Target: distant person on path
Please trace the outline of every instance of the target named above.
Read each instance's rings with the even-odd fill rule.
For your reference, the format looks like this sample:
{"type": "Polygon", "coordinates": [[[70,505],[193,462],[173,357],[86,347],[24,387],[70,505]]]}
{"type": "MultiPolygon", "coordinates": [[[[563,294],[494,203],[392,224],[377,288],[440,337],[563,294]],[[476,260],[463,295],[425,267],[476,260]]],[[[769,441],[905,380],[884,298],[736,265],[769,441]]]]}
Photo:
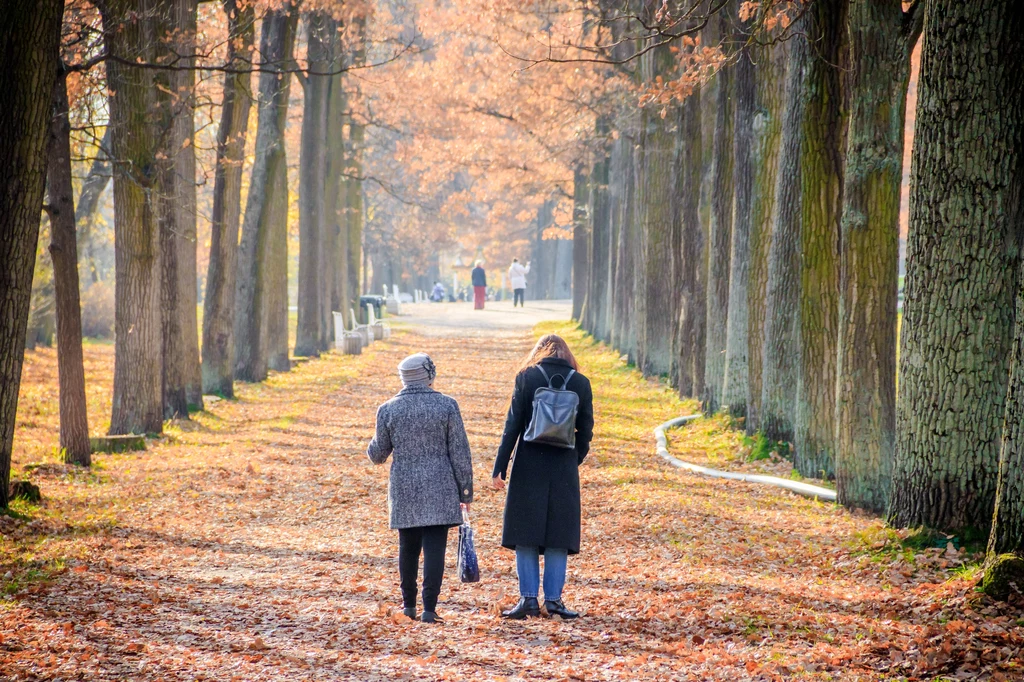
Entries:
{"type": "Polygon", "coordinates": [[[521,599],[515,607],[502,613],[503,617],[517,619],[540,615],[539,596],[540,580],[539,555],[545,556],[543,584],[545,610],[549,616],[557,615],[564,619],[576,618],[579,614],[566,607],[562,600],[568,554],[579,554],[581,519],[580,486],[578,468],[588,454],[593,428],[592,392],[589,380],[580,373],[576,360],[564,340],[550,333],[540,339],[524,361],[516,377],[514,389],[493,471],[492,487],[499,490],[505,487],[506,472],[514,449],[515,455],[506,499],[501,545],[516,551],[516,563],[521,599]],[[524,441],[524,434],[532,419],[534,395],[537,389],[551,385],[558,387],[564,382],[565,388],[578,394],[579,402],[575,425],[575,449],[524,441]]]}
{"type": "Polygon", "coordinates": [[[397,368],[404,388],[394,397],[378,408],[375,434],[366,452],[373,464],[383,464],[393,453],[388,490],[390,527],[399,532],[399,569],[405,616],[416,620],[418,567],[422,550],[423,556],[422,622],[432,623],[442,621],[435,611],[444,573],[445,557],[449,527],[462,524],[462,508],[468,511],[473,498],[472,460],[466,433],[457,401],[432,389],[437,370],[427,354],[417,353],[404,359],[397,368]]]}
{"type": "Polygon", "coordinates": [[[482,261],[477,260],[472,271],[472,280],[474,300],[474,309],[479,310],[483,310],[485,306],[486,294],[486,275],[482,261]]]}
{"type": "Polygon", "coordinates": [[[508,271],[508,275],[514,294],[513,308],[518,303],[520,307],[524,307],[524,301],[525,289],[527,285],[526,276],[530,271],[530,265],[529,261],[525,267],[519,263],[518,258],[514,258],[512,263],[508,271]]]}
{"type": "Polygon", "coordinates": [[[439,281],[435,281],[432,291],[429,297],[431,301],[436,302],[443,302],[445,298],[445,289],[443,285],[439,281]]]}

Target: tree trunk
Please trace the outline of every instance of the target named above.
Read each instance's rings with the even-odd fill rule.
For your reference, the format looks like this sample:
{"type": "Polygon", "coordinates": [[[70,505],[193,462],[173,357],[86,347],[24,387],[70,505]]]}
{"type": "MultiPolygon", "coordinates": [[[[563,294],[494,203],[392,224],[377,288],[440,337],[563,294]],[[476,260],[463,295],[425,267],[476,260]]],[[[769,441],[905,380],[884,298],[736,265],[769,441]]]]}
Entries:
{"type": "MultiPolygon", "coordinates": [[[[235,290],[237,278],[239,225],[241,216],[241,192],[245,142],[251,104],[251,79],[249,73],[235,73],[224,76],[222,115],[219,128],[211,226],[211,248],[204,303],[202,365],[203,392],[233,398],[234,360],[235,290]]],[[[229,21],[228,63],[236,67],[248,63],[252,57],[254,37],[254,12],[250,5],[239,7],[236,0],[224,0],[224,9],[229,21]]]]}
{"type": "Polygon", "coordinates": [[[613,185],[619,193],[618,216],[619,226],[616,247],[616,265],[613,282],[612,319],[612,346],[628,357],[631,362],[636,362],[636,340],[634,311],[635,297],[635,247],[637,240],[636,230],[635,183],[637,152],[634,147],[634,130],[620,131],[620,139],[616,141],[623,159],[621,176],[615,176],[613,185]]]}
{"type": "MultiPolygon", "coordinates": [[[[364,142],[364,127],[351,114],[348,119],[349,134],[346,150],[346,170],[349,176],[345,185],[346,195],[345,202],[348,261],[348,290],[351,303],[357,306],[359,296],[363,293],[364,263],[363,237],[364,217],[362,177],[362,157],[364,142]]],[[[357,41],[350,58],[352,67],[365,64],[366,57],[365,36],[366,31],[365,20],[357,18],[355,29],[357,41]]]]}
{"type": "Polygon", "coordinates": [[[800,297],[800,225],[802,102],[804,73],[809,57],[809,47],[804,35],[798,35],[790,41],[785,90],[785,109],[783,113],[778,168],[776,176],[773,225],[769,253],[766,292],[761,413],[760,428],[770,440],[791,441],[793,437],[794,399],[797,388],[797,375],[799,360],[798,320],[800,297]]]}
{"type": "Polygon", "coordinates": [[[764,47],[756,49],[757,112],[754,117],[754,141],[752,162],[755,168],[750,227],[750,264],[747,297],[747,363],[748,383],[745,428],[751,436],[759,430],[762,405],[764,336],[766,323],[765,314],[767,295],[768,267],[781,136],[784,101],[784,85],[789,49],[784,43],[771,47],[764,47]]]}
{"type": "MultiPolygon", "coordinates": [[[[287,200],[287,174],[284,142],[290,75],[280,71],[291,59],[298,14],[290,5],[282,10],[268,12],[263,19],[260,51],[265,69],[259,76],[259,100],[255,153],[239,250],[235,327],[235,378],[245,381],[261,381],[266,378],[272,351],[276,355],[281,351],[277,345],[272,346],[271,324],[280,325],[280,301],[286,296],[287,282],[281,283],[279,258],[271,258],[281,247],[279,243],[286,236],[287,200]],[[285,288],[275,296],[271,290],[275,287],[285,288]]],[[[287,324],[287,304],[285,299],[283,314],[287,324]]]]}
{"type": "Polygon", "coordinates": [[[992,518],[1012,340],[1020,254],[1022,134],[1024,130],[1020,75],[1024,67],[1022,14],[1014,4],[990,0],[968,3],[937,0],[926,4],[911,183],[910,216],[897,404],[897,439],[889,517],[894,526],[925,526],[948,531],[989,527],[992,518]]]}
{"type": "MultiPolygon", "coordinates": [[[[591,231],[588,243],[590,255],[588,259],[590,275],[586,309],[584,315],[585,327],[596,338],[604,338],[607,323],[606,314],[607,281],[609,269],[609,258],[608,247],[611,228],[611,203],[609,193],[609,169],[610,159],[606,150],[602,149],[599,153],[590,177],[590,197],[591,231]]],[[[607,133],[607,124],[599,123],[598,135],[604,137],[607,133]]]]}
{"type": "Polygon", "coordinates": [[[571,299],[572,290],[573,240],[559,238],[555,242],[555,266],[554,299],[563,300],[571,299]]]}
{"type": "Polygon", "coordinates": [[[56,305],[56,321],[60,425],[60,445],[65,462],[85,466],[91,465],[84,373],[77,245],[71,166],[69,106],[66,83],[67,74],[62,68],[54,84],[48,148],[47,183],[51,239],[49,249],[53,264],[56,305]]]}
{"type": "Polygon", "coordinates": [[[590,268],[589,263],[589,242],[590,236],[589,213],[589,178],[583,169],[582,164],[578,164],[574,170],[573,225],[573,298],[572,319],[581,322],[586,300],[586,294],[589,289],[590,268]]]}
{"type": "Polygon", "coordinates": [[[153,0],[110,0],[101,5],[108,50],[124,59],[107,63],[112,153],[117,161],[114,165],[115,251],[115,358],[113,399],[110,435],[161,433],[163,417],[162,370],[163,344],[161,290],[161,250],[158,199],[161,190],[156,153],[159,148],[159,138],[153,114],[157,107],[155,83],[152,70],[130,65],[131,61],[155,62],[157,37],[155,19],[156,9],[153,0]]]}
{"type": "MultiPolygon", "coordinates": [[[[296,356],[319,356],[323,332],[322,296],[326,294],[323,277],[323,257],[325,242],[325,198],[327,167],[326,135],[330,77],[310,74],[304,83],[304,104],[300,146],[299,245],[298,280],[296,356]]],[[[307,60],[311,71],[326,72],[331,66],[328,46],[334,27],[333,23],[324,12],[317,11],[306,14],[307,32],[307,60]]]]}
{"type": "Polygon", "coordinates": [[[901,6],[884,0],[859,0],[850,4],[849,27],[851,54],[850,85],[851,103],[840,243],[840,283],[836,413],[835,474],[839,502],[845,506],[883,513],[888,502],[895,437],[896,343],[900,191],[902,179],[906,95],[913,38],[902,35],[903,14],[901,6]]]}
{"type": "Polygon", "coordinates": [[[104,135],[97,148],[96,156],[88,174],[83,182],[76,207],[75,220],[78,232],[77,242],[84,247],[86,263],[91,283],[99,282],[100,278],[95,259],[93,244],[93,231],[100,198],[108,185],[112,174],[108,152],[110,148],[111,128],[108,124],[105,130],[104,135]]]}
{"type": "Polygon", "coordinates": [[[56,0],[39,2],[0,2],[4,22],[0,28],[0,54],[4,54],[4,65],[0,72],[0,260],[4,265],[0,270],[0,387],[0,487],[0,508],[7,508],[12,448],[29,307],[47,165],[46,145],[51,115],[51,98],[56,71],[63,3],[56,0]]]}
{"type": "MultiPolygon", "coordinates": [[[[325,312],[330,338],[333,339],[333,311],[346,313],[349,307],[349,263],[346,203],[347,195],[346,162],[344,130],[347,101],[342,73],[332,77],[328,107],[328,165],[327,169],[328,177],[325,199],[327,210],[326,226],[328,239],[326,249],[330,262],[331,292],[325,312]]],[[[340,45],[334,45],[337,52],[336,62],[340,62],[340,45]]]]}
{"type": "Polygon", "coordinates": [[[735,102],[732,153],[733,161],[733,188],[735,201],[730,249],[730,267],[725,355],[722,391],[722,403],[733,417],[745,417],[747,413],[748,367],[748,304],[747,295],[750,284],[750,239],[755,168],[753,157],[756,92],[755,70],[748,47],[740,53],[735,66],[735,102]]]}
{"type": "Polygon", "coordinates": [[[846,60],[845,37],[847,0],[817,0],[810,9],[809,38],[814,47],[804,82],[801,175],[802,188],[801,251],[801,295],[799,308],[800,364],[794,426],[794,468],[805,477],[831,478],[834,474],[836,423],[836,362],[838,331],[839,239],[847,113],[842,77],[846,60]]]}
{"type": "Polygon", "coordinates": [[[701,124],[701,92],[696,88],[681,106],[679,136],[682,148],[675,187],[681,202],[679,213],[680,247],[678,276],[676,282],[680,292],[677,346],[677,388],[682,397],[697,397],[703,394],[705,379],[706,319],[707,296],[705,235],[700,213],[700,193],[703,146],[701,124]]]}
{"type": "Polygon", "coordinates": [[[1024,369],[1021,365],[1024,360],[1024,288],[1019,284],[1016,309],[1015,331],[1011,354],[1009,377],[1003,425],[993,523],[988,544],[988,552],[990,561],[997,555],[1010,552],[1024,557],[1024,369]]]}
{"type": "Polygon", "coordinates": [[[346,167],[351,176],[346,183],[346,217],[347,221],[349,294],[351,303],[357,305],[359,297],[363,293],[362,266],[364,257],[362,245],[363,237],[363,202],[361,174],[361,158],[364,133],[362,126],[353,120],[349,124],[349,138],[346,167]]]}
{"type": "MultiPolygon", "coordinates": [[[[198,341],[196,265],[196,210],[193,88],[195,84],[194,70],[155,71],[159,120],[159,150],[157,160],[160,175],[158,200],[162,266],[163,382],[164,418],[187,418],[190,409],[202,409],[202,393],[198,341]]],[[[157,37],[159,61],[190,67],[195,50],[197,0],[167,0],[158,10],[164,14],[157,37]]]]}
{"type": "MultiPolygon", "coordinates": [[[[673,184],[679,138],[677,109],[673,108],[664,118],[655,106],[649,106],[641,112],[640,144],[644,150],[637,195],[639,223],[639,242],[637,266],[636,314],[638,366],[645,375],[668,375],[674,367],[673,336],[678,321],[675,289],[676,256],[672,249],[675,212],[674,202],[678,200],[673,184]]],[[[644,55],[639,65],[648,83],[672,68],[674,56],[664,45],[644,55]]]]}
{"type": "Polygon", "coordinates": [[[702,404],[705,414],[714,415],[720,407],[724,380],[729,294],[730,266],[730,252],[733,206],[733,88],[732,67],[726,66],[717,73],[715,120],[713,146],[713,171],[709,243],[705,369],[705,383],[702,404]]]}

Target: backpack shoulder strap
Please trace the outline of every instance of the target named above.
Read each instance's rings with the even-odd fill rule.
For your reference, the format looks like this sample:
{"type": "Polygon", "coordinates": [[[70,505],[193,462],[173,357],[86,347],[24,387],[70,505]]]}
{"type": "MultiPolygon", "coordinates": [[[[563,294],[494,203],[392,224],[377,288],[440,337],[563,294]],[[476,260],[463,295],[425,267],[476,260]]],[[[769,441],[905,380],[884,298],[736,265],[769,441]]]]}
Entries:
{"type": "Polygon", "coordinates": [[[535,367],[541,372],[547,382],[550,388],[551,383],[551,379],[541,365],[538,363],[535,367]]]}

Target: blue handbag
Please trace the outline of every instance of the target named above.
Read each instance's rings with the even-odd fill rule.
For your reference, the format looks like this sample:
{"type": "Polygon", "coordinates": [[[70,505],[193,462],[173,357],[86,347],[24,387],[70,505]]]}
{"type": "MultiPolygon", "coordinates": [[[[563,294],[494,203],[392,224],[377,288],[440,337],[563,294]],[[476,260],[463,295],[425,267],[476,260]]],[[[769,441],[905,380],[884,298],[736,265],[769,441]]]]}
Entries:
{"type": "Polygon", "coordinates": [[[469,521],[468,511],[463,510],[463,523],[459,526],[458,545],[458,570],[461,583],[473,583],[481,581],[477,555],[475,550],[473,538],[473,531],[469,521]]]}

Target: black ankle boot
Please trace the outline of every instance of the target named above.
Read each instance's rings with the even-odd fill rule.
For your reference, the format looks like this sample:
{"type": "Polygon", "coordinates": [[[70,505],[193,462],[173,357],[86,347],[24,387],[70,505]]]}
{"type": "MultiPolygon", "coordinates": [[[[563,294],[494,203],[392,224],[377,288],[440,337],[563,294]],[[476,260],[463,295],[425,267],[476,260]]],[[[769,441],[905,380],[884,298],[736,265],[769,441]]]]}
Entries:
{"type": "Polygon", "coordinates": [[[417,616],[416,607],[410,608],[403,608],[403,615],[413,620],[417,620],[417,616]]]}
{"type": "Polygon", "coordinates": [[[559,600],[546,600],[544,606],[549,616],[558,616],[563,619],[567,620],[579,617],[579,613],[571,610],[566,607],[560,598],[559,600]]]}
{"type": "Polygon", "coordinates": [[[520,601],[513,609],[501,612],[503,617],[512,619],[521,620],[530,617],[540,617],[540,609],[538,601],[536,597],[521,597],[520,601]]]}

